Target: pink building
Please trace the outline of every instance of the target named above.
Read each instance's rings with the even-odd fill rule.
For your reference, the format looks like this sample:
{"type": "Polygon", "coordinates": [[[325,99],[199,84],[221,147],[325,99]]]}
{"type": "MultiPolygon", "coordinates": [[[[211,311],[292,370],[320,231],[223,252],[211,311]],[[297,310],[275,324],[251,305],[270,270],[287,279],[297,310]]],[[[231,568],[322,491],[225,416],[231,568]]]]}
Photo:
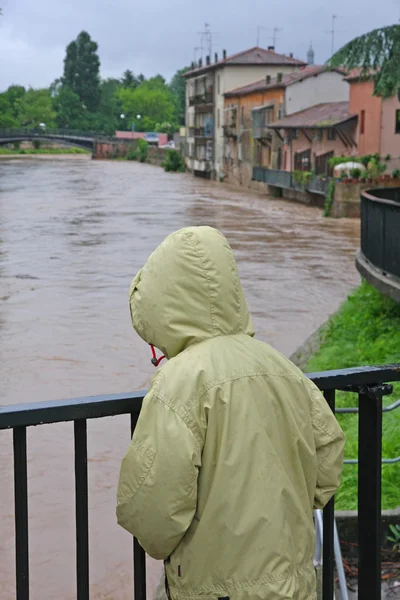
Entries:
{"type": "Polygon", "coordinates": [[[281,169],[288,171],[308,171],[315,170],[316,174],[331,174],[331,169],[328,160],[335,155],[357,155],[356,135],[357,121],[357,115],[349,113],[349,102],[330,102],[322,103],[292,114],[269,125],[282,138],[283,144],[281,150],[281,169]]]}
{"type": "Polygon", "coordinates": [[[168,134],[164,133],[140,132],[116,131],[115,136],[117,138],[126,140],[130,139],[133,140],[142,139],[151,143],[160,146],[165,146],[168,142],[168,134]]]}

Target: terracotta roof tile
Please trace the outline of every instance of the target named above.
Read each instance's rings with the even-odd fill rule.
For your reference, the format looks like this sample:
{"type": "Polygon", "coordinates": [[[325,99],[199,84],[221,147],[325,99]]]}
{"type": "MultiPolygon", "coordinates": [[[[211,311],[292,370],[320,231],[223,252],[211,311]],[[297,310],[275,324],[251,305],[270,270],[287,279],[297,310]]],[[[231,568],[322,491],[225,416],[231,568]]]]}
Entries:
{"type": "Polygon", "coordinates": [[[295,113],[284,118],[269,125],[272,129],[299,128],[329,128],[356,117],[356,116],[349,113],[349,102],[332,102],[315,105],[305,110],[295,113]]]}
{"type": "Polygon", "coordinates": [[[324,65],[315,65],[311,66],[303,67],[298,71],[283,75],[281,82],[278,82],[277,76],[272,78],[270,83],[268,85],[265,78],[261,80],[233,90],[225,94],[226,97],[246,95],[246,94],[258,91],[264,91],[277,88],[285,88],[295,83],[320,74],[327,71],[335,71],[344,74],[343,70],[337,69],[333,69],[324,65]]]}
{"type": "Polygon", "coordinates": [[[289,56],[277,53],[273,50],[269,50],[259,47],[255,47],[232,55],[226,58],[202,67],[194,69],[185,73],[183,76],[188,77],[195,76],[208,71],[227,65],[275,65],[300,66],[305,65],[304,61],[299,60],[289,56]]]}

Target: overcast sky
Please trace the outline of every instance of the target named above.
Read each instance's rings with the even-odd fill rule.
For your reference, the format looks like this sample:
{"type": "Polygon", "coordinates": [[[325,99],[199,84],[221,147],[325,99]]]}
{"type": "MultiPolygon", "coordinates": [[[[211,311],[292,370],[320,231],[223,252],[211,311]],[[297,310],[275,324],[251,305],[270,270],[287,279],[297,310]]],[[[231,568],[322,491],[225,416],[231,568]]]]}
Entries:
{"type": "Polygon", "coordinates": [[[229,54],[254,46],[257,39],[257,25],[269,28],[260,32],[260,46],[272,45],[272,28],[281,28],[277,38],[276,50],[285,53],[293,52],[296,57],[304,59],[310,43],[315,47],[316,62],[321,63],[330,57],[331,42],[332,12],[336,12],[336,48],[358,35],[374,28],[400,22],[400,0],[382,0],[377,5],[371,0],[336,0],[331,3],[321,0],[179,0],[65,0],[0,0],[3,15],[0,19],[0,91],[15,83],[36,87],[47,86],[62,74],[65,46],[85,28],[99,45],[102,77],[119,77],[126,68],[150,76],[159,72],[169,79],[175,71],[194,60],[194,47],[200,45],[200,32],[207,21],[215,33],[213,51],[221,52],[225,47],[229,54]]]}

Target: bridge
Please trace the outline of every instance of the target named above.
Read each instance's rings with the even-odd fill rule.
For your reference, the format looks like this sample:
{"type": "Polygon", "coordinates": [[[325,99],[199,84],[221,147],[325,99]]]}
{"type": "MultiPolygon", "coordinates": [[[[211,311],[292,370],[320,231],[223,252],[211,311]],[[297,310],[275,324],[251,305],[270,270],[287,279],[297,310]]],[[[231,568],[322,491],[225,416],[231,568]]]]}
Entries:
{"type": "Polygon", "coordinates": [[[0,147],[12,143],[27,141],[35,141],[54,142],[70,146],[75,146],[86,150],[93,151],[95,142],[102,140],[111,142],[114,138],[101,132],[61,129],[48,129],[40,128],[24,128],[0,129],[0,147]]]}

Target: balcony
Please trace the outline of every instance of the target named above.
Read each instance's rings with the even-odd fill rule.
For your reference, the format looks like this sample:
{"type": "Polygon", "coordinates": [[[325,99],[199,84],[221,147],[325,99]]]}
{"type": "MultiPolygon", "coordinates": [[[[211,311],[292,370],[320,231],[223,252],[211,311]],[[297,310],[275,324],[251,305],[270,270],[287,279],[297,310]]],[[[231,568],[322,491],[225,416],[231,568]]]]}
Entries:
{"type": "Polygon", "coordinates": [[[213,134],[214,134],[212,126],[204,126],[200,127],[190,127],[189,130],[189,137],[199,138],[206,139],[210,139],[209,140],[213,139],[213,134]]]}
{"type": "Polygon", "coordinates": [[[223,129],[224,135],[227,138],[232,138],[237,139],[238,135],[237,127],[236,123],[232,123],[228,125],[223,125],[223,129]]]}
{"type": "Polygon", "coordinates": [[[400,302],[400,188],[380,188],[361,193],[361,248],[356,260],[357,267],[362,276],[383,293],[400,302]]]}
{"type": "MultiPolygon", "coordinates": [[[[89,568],[89,507],[87,420],[127,414],[126,433],[127,446],[136,427],[145,392],[132,393],[6,406],[0,406],[0,430],[13,430],[15,518],[15,568],[17,600],[24,600],[41,592],[31,589],[29,573],[29,522],[27,428],[37,426],[41,431],[47,424],[66,422],[73,424],[75,477],[75,485],[71,492],[75,497],[76,550],[76,597],[80,600],[89,600],[90,577],[89,568]]],[[[358,392],[358,408],[337,409],[342,412],[357,412],[359,416],[358,473],[359,480],[358,495],[358,597],[362,600],[379,600],[381,596],[381,493],[383,396],[391,393],[392,387],[389,383],[400,380],[400,364],[378,367],[360,367],[328,372],[310,374],[309,378],[322,390],[331,409],[335,411],[335,391],[358,392]]],[[[323,600],[332,600],[334,592],[334,498],[323,511],[323,600]]],[[[146,556],[136,539],[133,540],[134,596],[136,600],[146,600],[146,556]]],[[[42,535],[45,541],[47,532],[36,532],[36,537],[42,535]]],[[[43,497],[48,493],[43,489],[43,497]]]]}
{"type": "Polygon", "coordinates": [[[269,126],[254,127],[253,125],[253,138],[259,140],[265,140],[263,139],[270,141],[272,140],[272,130],[267,127],[269,126]]]}
{"type": "Polygon", "coordinates": [[[208,106],[213,104],[213,92],[211,89],[211,91],[196,95],[189,98],[189,106],[193,106],[197,107],[208,106]]]}

